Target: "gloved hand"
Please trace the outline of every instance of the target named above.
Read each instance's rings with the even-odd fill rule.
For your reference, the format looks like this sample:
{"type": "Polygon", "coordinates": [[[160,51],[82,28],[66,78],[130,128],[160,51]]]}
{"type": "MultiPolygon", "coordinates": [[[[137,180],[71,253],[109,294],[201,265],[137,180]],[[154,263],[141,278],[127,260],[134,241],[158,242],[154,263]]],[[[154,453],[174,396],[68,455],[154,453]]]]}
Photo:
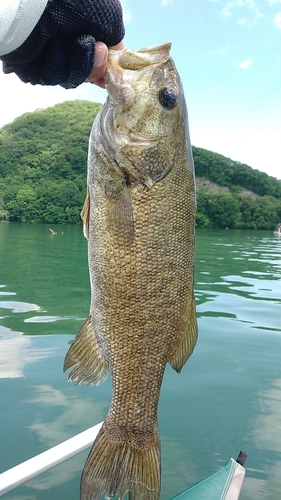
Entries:
{"type": "Polygon", "coordinates": [[[102,41],[108,46],[116,45],[124,38],[124,28],[122,18],[122,10],[119,0],[48,0],[47,5],[39,21],[25,42],[18,48],[12,52],[2,56],[4,74],[15,72],[23,82],[28,82],[32,84],[51,85],[60,85],[65,88],[74,88],[86,80],[92,69],[95,55],[95,41],[102,41]]]}

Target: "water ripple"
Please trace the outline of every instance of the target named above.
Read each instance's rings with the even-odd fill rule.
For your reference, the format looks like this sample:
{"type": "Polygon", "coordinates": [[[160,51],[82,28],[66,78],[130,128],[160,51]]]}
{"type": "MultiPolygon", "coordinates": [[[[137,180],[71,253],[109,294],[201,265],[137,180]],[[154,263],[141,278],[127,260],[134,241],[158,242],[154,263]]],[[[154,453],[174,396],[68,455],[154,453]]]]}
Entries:
{"type": "Polygon", "coordinates": [[[57,316],[32,316],[34,317],[27,318],[23,321],[26,323],[49,323],[58,321],[69,320],[77,319],[73,316],[67,316],[63,317],[57,316]]]}
{"type": "Polygon", "coordinates": [[[13,310],[11,311],[14,313],[23,313],[31,311],[39,311],[42,309],[37,305],[24,302],[14,301],[0,301],[0,308],[13,310]]]}

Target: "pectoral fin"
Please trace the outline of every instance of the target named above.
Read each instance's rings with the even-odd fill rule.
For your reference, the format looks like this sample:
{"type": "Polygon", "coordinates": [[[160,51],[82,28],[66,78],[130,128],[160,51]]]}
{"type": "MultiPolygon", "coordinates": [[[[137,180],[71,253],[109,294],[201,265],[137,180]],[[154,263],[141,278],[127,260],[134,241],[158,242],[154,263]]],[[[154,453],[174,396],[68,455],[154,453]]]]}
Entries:
{"type": "Polygon", "coordinates": [[[110,213],[110,217],[115,234],[117,238],[122,238],[123,241],[127,242],[132,243],[134,239],[134,223],[132,203],[129,191],[127,187],[124,187],[112,201],[112,208],[110,213]]]}
{"type": "Polygon", "coordinates": [[[193,299],[191,311],[189,321],[186,328],[176,352],[175,353],[169,362],[174,369],[179,373],[185,363],[192,353],[194,348],[196,344],[198,333],[198,329],[196,316],[196,312],[195,299],[193,299]]]}
{"type": "Polygon", "coordinates": [[[87,193],[85,201],[80,215],[83,221],[83,230],[85,238],[88,239],[89,234],[89,230],[90,210],[90,198],[88,189],[87,188],[87,193]]]}
{"type": "Polygon", "coordinates": [[[77,383],[78,384],[83,384],[92,386],[101,384],[106,379],[109,372],[109,365],[102,353],[95,336],[94,329],[90,314],[81,328],[77,336],[71,345],[65,357],[63,370],[64,372],[73,366],[74,367],[68,376],[68,379],[77,383]]]}

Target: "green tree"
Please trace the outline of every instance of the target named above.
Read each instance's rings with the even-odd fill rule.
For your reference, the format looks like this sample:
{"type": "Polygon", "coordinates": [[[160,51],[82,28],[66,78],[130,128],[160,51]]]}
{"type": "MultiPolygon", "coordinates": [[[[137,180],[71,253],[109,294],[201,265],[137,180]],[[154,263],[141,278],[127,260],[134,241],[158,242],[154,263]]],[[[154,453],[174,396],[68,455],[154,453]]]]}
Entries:
{"type": "Polygon", "coordinates": [[[256,216],[255,215],[258,204],[257,199],[252,196],[248,195],[244,195],[238,194],[236,198],[241,216],[240,222],[239,224],[239,228],[244,229],[257,229],[257,225],[255,220],[256,216]]]}
{"type": "Polygon", "coordinates": [[[36,195],[32,187],[28,186],[23,186],[18,192],[15,198],[7,203],[7,209],[9,213],[9,217],[11,221],[16,222],[35,222],[38,216],[38,209],[36,201],[36,195]]]}
{"type": "Polygon", "coordinates": [[[230,229],[238,227],[240,222],[241,216],[238,203],[237,201],[230,191],[226,190],[214,189],[204,187],[197,191],[197,214],[196,221],[197,227],[209,227],[217,229],[227,227],[230,229]]]}

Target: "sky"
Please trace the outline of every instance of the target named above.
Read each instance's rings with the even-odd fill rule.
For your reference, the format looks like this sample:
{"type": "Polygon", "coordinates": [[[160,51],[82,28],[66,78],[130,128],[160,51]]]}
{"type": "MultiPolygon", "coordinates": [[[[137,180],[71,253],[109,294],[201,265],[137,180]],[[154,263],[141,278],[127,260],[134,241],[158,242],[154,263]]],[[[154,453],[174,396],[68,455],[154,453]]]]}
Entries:
{"type": "MultiPolygon", "coordinates": [[[[122,0],[126,32],[125,43],[127,48],[138,49],[159,44],[165,41],[173,42],[171,54],[182,79],[189,116],[191,141],[193,145],[210,150],[260,170],[280,179],[281,175],[281,0],[122,0]]],[[[103,103],[107,92],[88,82],[73,90],[65,90],[59,87],[41,87],[23,83],[14,75],[5,75],[0,70],[0,127],[26,112],[48,107],[67,100],[84,99],[103,103]]]]}

